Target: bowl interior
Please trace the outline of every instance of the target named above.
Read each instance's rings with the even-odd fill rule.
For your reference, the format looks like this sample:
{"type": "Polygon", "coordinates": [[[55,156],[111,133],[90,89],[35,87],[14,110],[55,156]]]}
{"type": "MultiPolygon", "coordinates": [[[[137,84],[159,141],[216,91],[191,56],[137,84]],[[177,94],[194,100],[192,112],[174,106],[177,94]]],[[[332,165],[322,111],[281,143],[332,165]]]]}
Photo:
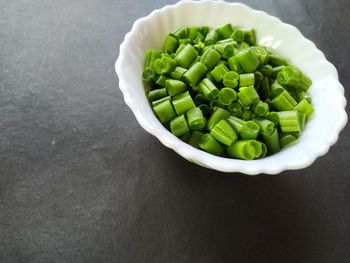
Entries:
{"type": "Polygon", "coordinates": [[[120,86],[124,94],[126,103],[130,106],[140,124],[148,131],[156,136],[162,143],[171,148],[187,159],[203,166],[227,172],[238,171],[254,174],[259,172],[276,173],[284,169],[298,169],[312,163],[316,157],[327,152],[330,145],[335,142],[345,117],[338,114],[344,110],[345,102],[343,95],[344,89],[338,81],[337,71],[325,58],[322,52],[318,50],[312,42],[304,38],[300,32],[294,27],[283,23],[278,19],[260,11],[256,11],[242,4],[206,1],[198,2],[181,2],[174,6],[168,6],[160,10],[156,10],[150,15],[137,21],[121,46],[120,53],[117,64],[117,70],[120,82],[120,86]],[[199,26],[206,25],[212,27],[223,26],[226,22],[237,26],[255,28],[258,44],[271,47],[299,68],[314,81],[309,91],[312,96],[315,113],[308,122],[304,131],[298,142],[269,157],[258,160],[249,161],[249,168],[246,161],[217,157],[196,149],[182,142],[165,129],[155,117],[144,93],[144,86],[141,79],[143,68],[145,52],[150,49],[161,49],[166,35],[173,30],[181,26],[199,26]]]}

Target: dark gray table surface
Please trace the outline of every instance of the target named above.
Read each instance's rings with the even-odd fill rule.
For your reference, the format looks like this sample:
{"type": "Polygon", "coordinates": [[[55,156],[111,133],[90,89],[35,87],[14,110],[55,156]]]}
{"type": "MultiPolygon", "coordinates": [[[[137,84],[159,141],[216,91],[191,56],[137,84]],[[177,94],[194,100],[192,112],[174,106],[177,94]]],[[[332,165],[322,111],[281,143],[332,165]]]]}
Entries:
{"type": "MultiPolygon", "coordinates": [[[[224,174],[197,166],[183,159],[141,128],[124,102],[114,69],[119,45],[135,20],[172,1],[64,0],[54,1],[0,0],[0,262],[204,262],[299,262],[312,263],[329,262],[350,263],[350,129],[348,125],[342,132],[338,142],[328,153],[306,169],[253,177],[240,174],[224,174]]],[[[254,8],[266,11],[296,26],[324,52],[326,56],[337,68],[348,99],[350,83],[350,1],[300,0],[268,1],[250,0],[244,2],[254,8]]]]}

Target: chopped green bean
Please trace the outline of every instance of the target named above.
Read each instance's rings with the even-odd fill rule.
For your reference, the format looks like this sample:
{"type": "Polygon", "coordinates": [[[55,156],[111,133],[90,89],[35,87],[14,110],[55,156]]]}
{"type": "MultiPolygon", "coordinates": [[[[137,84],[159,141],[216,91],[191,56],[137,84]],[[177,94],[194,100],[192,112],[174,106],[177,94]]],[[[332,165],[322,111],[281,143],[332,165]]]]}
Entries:
{"type": "Polygon", "coordinates": [[[175,112],[172,103],[169,101],[171,100],[166,100],[153,107],[153,110],[160,121],[161,123],[165,123],[171,120],[176,117],[176,113],[175,112]]]}
{"type": "Polygon", "coordinates": [[[205,134],[201,136],[199,143],[199,147],[205,151],[212,154],[219,156],[223,156],[225,153],[225,151],[222,145],[217,141],[209,134],[205,134]]]}
{"type": "Polygon", "coordinates": [[[175,95],[173,98],[172,102],[177,115],[179,115],[186,112],[188,110],[195,107],[195,105],[188,91],[187,91],[180,94],[175,95]]]}
{"type": "Polygon", "coordinates": [[[214,111],[210,117],[207,123],[207,130],[211,130],[220,120],[225,119],[230,116],[230,113],[226,110],[219,107],[216,107],[214,111]]]}
{"type": "Polygon", "coordinates": [[[206,125],[206,120],[200,108],[197,107],[189,109],[186,113],[186,117],[187,117],[188,124],[191,130],[199,130],[199,131],[204,129],[206,125]]]}
{"type": "Polygon", "coordinates": [[[238,92],[237,95],[244,107],[248,107],[254,103],[259,100],[259,96],[253,86],[248,86],[250,87],[241,87],[238,92]]]}
{"type": "Polygon", "coordinates": [[[193,131],[190,136],[188,142],[190,145],[196,148],[199,148],[199,143],[201,138],[204,134],[202,132],[198,131],[193,131]]]}
{"type": "Polygon", "coordinates": [[[233,89],[234,88],[238,85],[238,82],[240,78],[240,76],[237,72],[233,71],[227,71],[223,76],[223,83],[225,86],[233,89]]]}
{"type": "Polygon", "coordinates": [[[239,77],[239,86],[242,87],[254,86],[255,82],[255,77],[254,73],[246,73],[244,74],[240,74],[239,77]]]}
{"type": "Polygon", "coordinates": [[[214,85],[212,81],[207,78],[204,78],[199,84],[199,88],[202,93],[208,101],[211,101],[216,98],[216,97],[219,92],[219,91],[215,85],[214,85]]]}
{"type": "Polygon", "coordinates": [[[163,50],[169,53],[171,53],[175,52],[179,45],[178,39],[175,37],[171,35],[168,35],[165,40],[163,48],[163,50]]]}
{"type": "Polygon", "coordinates": [[[196,86],[204,75],[205,75],[207,71],[207,67],[202,63],[201,62],[197,62],[193,65],[184,73],[183,78],[185,82],[186,82],[192,87],[196,86]]]}
{"type": "Polygon", "coordinates": [[[215,82],[221,82],[225,74],[229,71],[225,65],[223,64],[219,64],[221,65],[216,66],[210,73],[212,77],[217,81],[215,82]]]}
{"type": "Polygon", "coordinates": [[[172,96],[176,95],[183,92],[187,90],[187,84],[179,80],[169,79],[168,78],[165,82],[165,86],[167,90],[169,95],[172,96]]]}
{"type": "Polygon", "coordinates": [[[179,137],[185,134],[190,131],[185,117],[184,114],[181,114],[170,121],[170,127],[171,131],[175,136],[179,137]]]}
{"type": "Polygon", "coordinates": [[[223,119],[220,121],[211,129],[210,134],[213,137],[218,141],[227,146],[229,146],[238,138],[237,135],[232,127],[223,119]]]}
{"type": "Polygon", "coordinates": [[[221,89],[218,94],[218,99],[221,104],[225,106],[227,106],[231,104],[232,102],[236,100],[237,96],[236,92],[233,89],[224,87],[224,88],[221,89]]]}
{"type": "Polygon", "coordinates": [[[301,130],[299,118],[299,115],[297,111],[280,111],[278,112],[279,118],[279,125],[281,129],[282,132],[300,132],[301,130]]]}
{"type": "Polygon", "coordinates": [[[207,66],[208,70],[210,70],[217,64],[221,57],[219,53],[214,49],[209,49],[205,50],[200,59],[200,63],[201,62],[207,66]]]}
{"type": "Polygon", "coordinates": [[[178,65],[184,68],[188,68],[189,65],[195,60],[198,55],[198,53],[195,48],[191,45],[189,44],[185,44],[187,45],[184,45],[180,52],[177,55],[175,59],[178,65]]]}
{"type": "Polygon", "coordinates": [[[310,103],[305,99],[302,100],[292,109],[298,111],[299,113],[303,113],[306,114],[306,118],[308,118],[313,113],[314,109],[310,103]]]}

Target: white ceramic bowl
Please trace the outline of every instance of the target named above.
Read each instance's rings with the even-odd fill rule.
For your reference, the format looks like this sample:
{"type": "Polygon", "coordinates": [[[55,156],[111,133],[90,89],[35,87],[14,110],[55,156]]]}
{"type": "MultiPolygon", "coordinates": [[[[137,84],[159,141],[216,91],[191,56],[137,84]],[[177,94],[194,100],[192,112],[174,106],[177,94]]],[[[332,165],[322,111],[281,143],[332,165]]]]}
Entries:
{"type": "Polygon", "coordinates": [[[139,123],[144,129],[158,138],[162,143],[190,161],[205,167],[225,172],[239,172],[252,175],[260,173],[275,174],[288,169],[298,169],[306,167],[312,164],[318,156],[324,155],[337,140],[339,133],[347,122],[347,116],[345,110],[346,100],[344,96],[344,88],[339,82],[336,68],[327,60],[322,52],[316,48],[313,42],[307,39],[293,26],[284,23],[280,20],[263,12],[254,10],[240,3],[229,3],[221,1],[183,1],[154,11],[149,15],[136,21],[120,46],[120,52],[115,66],[119,79],[119,86],[124,96],[126,104],[130,107],[139,123]],[[145,95],[143,83],[141,78],[143,69],[145,52],[150,49],[161,49],[166,34],[180,26],[192,26],[207,25],[211,27],[218,27],[230,22],[235,25],[256,29],[258,44],[272,47],[298,67],[313,80],[313,84],[309,91],[312,96],[315,112],[312,118],[307,124],[305,130],[297,143],[286,148],[274,155],[261,159],[249,161],[230,159],[215,156],[194,148],[178,139],[163,127],[154,115],[145,95]]]}

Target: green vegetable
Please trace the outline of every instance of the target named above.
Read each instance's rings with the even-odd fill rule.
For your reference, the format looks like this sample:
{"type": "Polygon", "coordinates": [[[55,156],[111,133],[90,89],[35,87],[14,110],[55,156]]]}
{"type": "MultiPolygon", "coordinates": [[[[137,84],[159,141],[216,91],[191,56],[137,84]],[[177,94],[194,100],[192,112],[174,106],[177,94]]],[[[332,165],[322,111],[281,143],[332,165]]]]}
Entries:
{"type": "Polygon", "coordinates": [[[276,153],[282,148],[298,140],[304,129],[307,121],[314,112],[311,95],[307,92],[312,83],[311,79],[287,60],[270,48],[256,45],[256,37],[254,29],[237,27],[230,24],[226,24],[218,28],[210,28],[206,26],[180,27],[171,32],[165,37],[162,50],[150,50],[146,51],[142,80],[146,83],[145,90],[149,102],[156,116],[165,127],[180,139],[196,148],[215,155],[246,160],[251,160],[264,157],[276,153]]]}

